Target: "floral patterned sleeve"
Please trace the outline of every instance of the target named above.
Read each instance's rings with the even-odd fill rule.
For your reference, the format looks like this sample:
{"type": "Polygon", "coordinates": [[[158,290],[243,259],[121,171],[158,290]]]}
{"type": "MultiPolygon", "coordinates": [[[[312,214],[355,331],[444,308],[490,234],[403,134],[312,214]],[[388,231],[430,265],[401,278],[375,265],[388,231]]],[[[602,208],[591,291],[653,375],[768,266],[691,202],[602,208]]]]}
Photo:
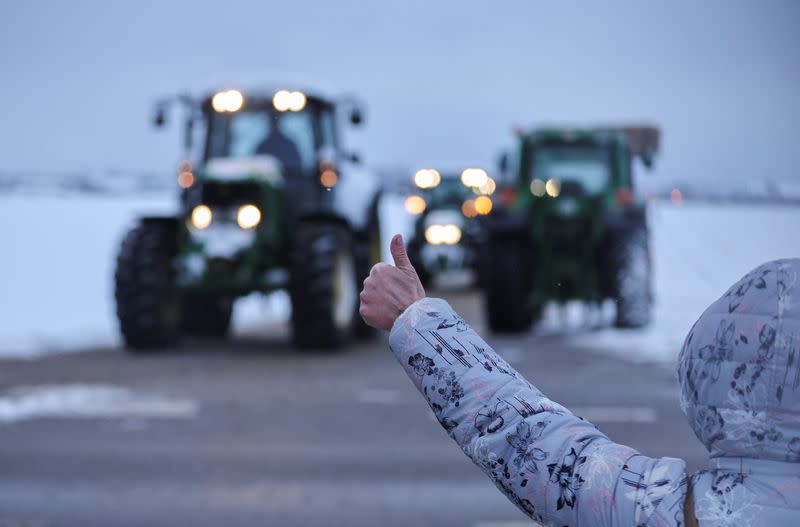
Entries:
{"type": "Polygon", "coordinates": [[[687,479],[684,461],[671,458],[650,459],[628,447],[614,443],[592,425],[546,397],[497,355],[442,299],[425,298],[410,306],[396,321],[390,335],[391,349],[414,383],[426,399],[440,423],[468,457],[486,473],[506,496],[531,518],[546,525],[641,526],[682,526],[687,479]]]}

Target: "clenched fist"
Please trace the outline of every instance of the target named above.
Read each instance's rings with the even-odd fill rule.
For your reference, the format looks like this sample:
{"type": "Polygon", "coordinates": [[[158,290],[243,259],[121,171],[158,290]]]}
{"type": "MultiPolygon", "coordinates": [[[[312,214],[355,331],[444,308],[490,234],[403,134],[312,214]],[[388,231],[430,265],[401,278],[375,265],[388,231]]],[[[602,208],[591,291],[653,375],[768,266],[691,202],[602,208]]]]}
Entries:
{"type": "Polygon", "coordinates": [[[359,313],[367,324],[375,328],[389,331],[397,318],[408,306],[425,297],[425,291],[415,270],[411,264],[406,252],[402,236],[398,234],[393,237],[390,248],[395,265],[379,263],[372,267],[370,274],[364,282],[364,288],[360,295],[360,308],[359,313]]]}

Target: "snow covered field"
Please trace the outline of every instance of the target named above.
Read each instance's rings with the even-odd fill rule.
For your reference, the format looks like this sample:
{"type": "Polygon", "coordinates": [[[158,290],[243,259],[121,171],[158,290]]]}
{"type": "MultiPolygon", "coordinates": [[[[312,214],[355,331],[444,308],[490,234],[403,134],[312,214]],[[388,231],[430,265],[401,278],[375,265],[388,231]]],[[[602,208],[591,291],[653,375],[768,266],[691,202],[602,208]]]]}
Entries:
{"type": "MultiPolygon", "coordinates": [[[[27,356],[118,344],[112,293],[113,262],[121,237],[137,215],[170,211],[175,206],[172,195],[143,197],[2,195],[0,199],[0,246],[5,247],[0,267],[0,356],[27,356]]],[[[668,361],[674,357],[688,329],[702,310],[752,267],[768,259],[798,255],[800,236],[800,208],[693,204],[676,207],[665,203],[653,206],[651,221],[654,243],[657,305],[653,324],[645,330],[626,331],[597,327],[597,317],[586,324],[587,312],[582,306],[548,309],[545,321],[533,331],[540,333],[558,332],[575,344],[618,354],[634,359],[668,361]]],[[[276,294],[267,299],[248,298],[237,303],[233,329],[241,334],[268,318],[286,318],[288,308],[285,295],[276,294]]],[[[388,230],[408,231],[400,200],[388,199],[382,211],[384,220],[394,220],[388,230]]]]}

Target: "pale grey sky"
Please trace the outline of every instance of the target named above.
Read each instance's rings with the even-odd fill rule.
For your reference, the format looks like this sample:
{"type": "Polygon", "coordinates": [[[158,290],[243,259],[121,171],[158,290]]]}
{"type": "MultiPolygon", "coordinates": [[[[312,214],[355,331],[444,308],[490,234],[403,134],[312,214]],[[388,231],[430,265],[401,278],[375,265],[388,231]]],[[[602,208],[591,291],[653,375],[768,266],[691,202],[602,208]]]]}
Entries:
{"type": "Polygon", "coordinates": [[[800,179],[800,2],[790,0],[642,2],[434,1],[181,1],[5,1],[0,4],[0,170],[38,171],[117,168],[170,171],[179,156],[178,126],[157,133],[148,122],[155,97],[186,89],[197,91],[210,87],[207,80],[233,72],[269,78],[270,71],[293,71],[360,94],[369,106],[368,126],[350,142],[371,165],[412,165],[431,159],[491,163],[500,147],[509,143],[511,123],[624,121],[629,119],[653,121],[664,128],[665,144],[659,174],[681,180],[742,181],[754,176],[800,179]]]}

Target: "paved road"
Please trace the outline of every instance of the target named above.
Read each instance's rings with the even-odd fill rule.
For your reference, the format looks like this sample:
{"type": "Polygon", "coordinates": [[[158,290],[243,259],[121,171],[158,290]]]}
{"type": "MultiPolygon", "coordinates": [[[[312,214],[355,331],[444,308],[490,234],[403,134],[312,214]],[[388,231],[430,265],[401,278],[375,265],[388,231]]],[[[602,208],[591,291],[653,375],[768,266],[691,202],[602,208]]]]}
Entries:
{"type": "MultiPolygon", "coordinates": [[[[205,526],[272,525],[276,526],[515,525],[526,520],[451,443],[388,350],[385,339],[359,344],[337,354],[300,352],[289,347],[283,327],[266,336],[226,342],[188,342],[179,350],[155,356],[131,356],[119,350],[95,350],[28,361],[0,361],[0,526],[181,525],[205,526]],[[101,417],[65,415],[77,407],[117,415],[101,417]],[[45,408],[54,416],[19,420],[45,408]]],[[[614,439],[631,445],[646,454],[685,457],[692,470],[704,464],[704,452],[694,438],[679,409],[672,370],[658,366],[638,365],[567,346],[557,337],[490,338],[496,349],[552,398],[583,413],[614,439]]],[[[451,293],[450,300],[479,331],[482,327],[476,294],[451,293]]]]}

